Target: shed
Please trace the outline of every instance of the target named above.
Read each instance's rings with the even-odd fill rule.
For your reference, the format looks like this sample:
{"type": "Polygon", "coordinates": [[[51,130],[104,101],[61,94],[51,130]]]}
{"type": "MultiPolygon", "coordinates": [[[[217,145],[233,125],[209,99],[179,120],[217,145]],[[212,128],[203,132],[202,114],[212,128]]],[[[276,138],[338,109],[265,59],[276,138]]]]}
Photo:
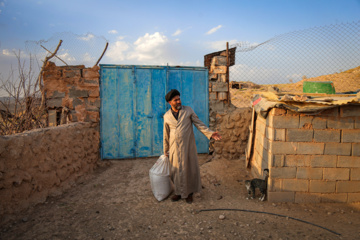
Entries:
{"type": "Polygon", "coordinates": [[[270,174],[268,180],[268,202],[277,202],[315,203],[326,202],[360,202],[360,103],[359,94],[346,95],[332,94],[286,95],[267,92],[256,95],[253,100],[253,113],[252,122],[246,155],[246,164],[251,170],[253,176],[260,178],[264,169],[268,168],[270,174]]]}

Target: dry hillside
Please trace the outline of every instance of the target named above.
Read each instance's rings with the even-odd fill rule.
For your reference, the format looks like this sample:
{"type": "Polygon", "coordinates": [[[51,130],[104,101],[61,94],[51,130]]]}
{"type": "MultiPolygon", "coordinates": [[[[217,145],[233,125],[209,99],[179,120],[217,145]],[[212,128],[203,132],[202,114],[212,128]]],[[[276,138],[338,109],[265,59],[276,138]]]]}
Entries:
{"type": "Polygon", "coordinates": [[[303,83],[305,81],[331,81],[334,83],[335,89],[337,93],[352,91],[356,91],[360,89],[360,66],[344,71],[340,73],[336,73],[332,74],[319,76],[317,77],[304,79],[296,83],[288,84],[260,85],[260,89],[245,89],[247,88],[239,89],[230,89],[232,104],[238,107],[246,107],[250,106],[251,100],[254,94],[259,93],[257,92],[267,91],[270,86],[279,88],[280,92],[302,93],[303,83]]]}

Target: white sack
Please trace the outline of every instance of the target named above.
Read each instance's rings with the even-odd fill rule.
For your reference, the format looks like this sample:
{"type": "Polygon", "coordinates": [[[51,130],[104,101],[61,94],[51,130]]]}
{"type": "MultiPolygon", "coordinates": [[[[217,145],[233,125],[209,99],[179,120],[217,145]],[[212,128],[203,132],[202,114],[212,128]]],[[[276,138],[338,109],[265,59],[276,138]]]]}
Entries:
{"type": "Polygon", "coordinates": [[[171,192],[172,192],[173,186],[173,185],[170,178],[170,167],[169,158],[162,154],[153,166],[149,171],[151,187],[153,193],[155,197],[158,201],[161,201],[168,197],[171,192]]]}

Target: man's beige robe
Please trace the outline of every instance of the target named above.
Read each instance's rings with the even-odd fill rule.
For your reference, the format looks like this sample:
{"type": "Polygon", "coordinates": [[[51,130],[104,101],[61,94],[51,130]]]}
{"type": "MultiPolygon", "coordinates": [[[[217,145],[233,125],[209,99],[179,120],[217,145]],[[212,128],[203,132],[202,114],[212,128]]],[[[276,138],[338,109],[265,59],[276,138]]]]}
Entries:
{"type": "Polygon", "coordinates": [[[191,107],[186,106],[182,106],[178,116],[178,120],[175,119],[170,108],[164,115],[164,153],[169,152],[169,158],[171,165],[171,178],[175,187],[175,195],[181,195],[182,198],[186,198],[191,193],[200,192],[202,187],[200,177],[200,171],[198,162],[196,146],[192,123],[196,126],[199,131],[203,133],[209,140],[214,132],[211,130],[200,120],[191,107]]]}

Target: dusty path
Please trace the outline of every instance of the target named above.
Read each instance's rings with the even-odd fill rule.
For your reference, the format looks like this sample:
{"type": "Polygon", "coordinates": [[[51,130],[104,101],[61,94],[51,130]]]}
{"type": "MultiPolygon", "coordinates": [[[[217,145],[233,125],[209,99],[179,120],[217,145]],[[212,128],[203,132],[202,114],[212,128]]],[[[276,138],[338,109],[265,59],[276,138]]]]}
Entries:
{"type": "Polygon", "coordinates": [[[343,204],[273,204],[256,200],[246,200],[246,191],[242,182],[249,177],[241,160],[215,160],[205,163],[211,157],[207,155],[200,155],[200,159],[202,178],[204,188],[202,194],[195,194],[194,204],[188,204],[184,201],[174,203],[169,199],[159,203],[153,196],[150,187],[148,171],[155,162],[157,158],[130,160],[112,161],[110,165],[99,170],[85,180],[79,181],[77,185],[62,196],[48,199],[46,203],[38,205],[17,217],[18,220],[1,226],[0,233],[0,239],[179,239],[360,239],[360,204],[347,205],[343,204]],[[202,209],[217,209],[220,208],[243,209],[270,212],[297,218],[320,225],[341,234],[341,237],[312,225],[281,217],[256,213],[231,211],[197,212],[202,209]],[[221,214],[225,219],[218,219],[221,214]]]}

